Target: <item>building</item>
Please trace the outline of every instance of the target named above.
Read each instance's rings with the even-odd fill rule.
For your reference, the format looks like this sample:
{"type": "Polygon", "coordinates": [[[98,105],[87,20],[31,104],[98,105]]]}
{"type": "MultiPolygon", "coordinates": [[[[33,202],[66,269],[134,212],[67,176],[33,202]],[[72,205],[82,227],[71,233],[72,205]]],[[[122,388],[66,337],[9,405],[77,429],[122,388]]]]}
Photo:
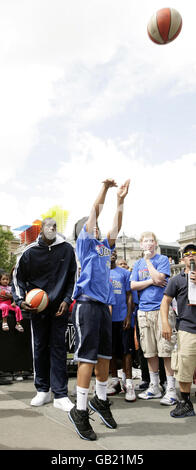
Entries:
{"type": "Polygon", "coordinates": [[[178,241],[179,244],[181,249],[183,249],[184,246],[190,243],[192,243],[196,244],[196,224],[191,225],[185,226],[185,228],[184,232],[180,232],[180,238],[178,241]]]}

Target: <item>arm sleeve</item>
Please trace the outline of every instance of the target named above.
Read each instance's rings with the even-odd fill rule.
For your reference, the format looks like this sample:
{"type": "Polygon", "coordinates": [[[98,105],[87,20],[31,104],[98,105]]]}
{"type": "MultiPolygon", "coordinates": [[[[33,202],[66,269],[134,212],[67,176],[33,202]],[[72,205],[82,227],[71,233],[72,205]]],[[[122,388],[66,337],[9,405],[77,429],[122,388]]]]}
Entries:
{"type": "Polygon", "coordinates": [[[164,292],[164,295],[166,295],[172,298],[176,297],[177,291],[177,287],[176,280],[175,278],[171,278],[168,283],[166,288],[164,292]]]}
{"type": "Polygon", "coordinates": [[[77,267],[75,255],[73,248],[72,250],[72,254],[69,266],[69,270],[67,279],[65,292],[64,295],[64,299],[63,299],[66,303],[71,304],[72,302],[72,298],[74,287],[76,280],[76,273],[77,267]]]}
{"type": "Polygon", "coordinates": [[[170,277],[170,266],[168,258],[166,256],[162,255],[159,262],[157,266],[157,271],[161,273],[165,274],[165,276],[170,277]]]}
{"type": "Polygon", "coordinates": [[[21,302],[24,301],[26,294],[26,284],[27,274],[28,260],[26,255],[22,255],[15,268],[13,273],[12,286],[12,292],[13,298],[15,302],[19,307],[21,306],[21,302]]]}

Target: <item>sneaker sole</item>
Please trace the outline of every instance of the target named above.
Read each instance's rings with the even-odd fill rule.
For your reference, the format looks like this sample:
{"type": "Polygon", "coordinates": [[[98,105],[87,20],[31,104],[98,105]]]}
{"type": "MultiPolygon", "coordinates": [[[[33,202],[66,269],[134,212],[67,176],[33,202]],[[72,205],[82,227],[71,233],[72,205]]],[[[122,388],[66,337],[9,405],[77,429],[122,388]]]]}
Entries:
{"type": "Polygon", "coordinates": [[[78,429],[75,423],[70,414],[70,412],[68,412],[68,416],[70,420],[74,426],[74,427],[76,431],[80,437],[81,438],[85,440],[92,441],[97,439],[97,436],[95,435],[96,437],[93,439],[88,438],[82,435],[78,429]]]}
{"type": "Polygon", "coordinates": [[[160,401],[160,404],[164,406],[172,406],[176,404],[177,404],[177,400],[175,400],[169,403],[166,403],[165,401],[165,403],[160,401]]]}
{"type": "Polygon", "coordinates": [[[136,398],[135,398],[131,400],[125,398],[125,401],[128,402],[135,402],[136,400],[136,398]]]}
{"type": "Polygon", "coordinates": [[[105,425],[111,429],[115,429],[116,428],[112,428],[114,427],[110,425],[104,418],[96,408],[95,409],[89,400],[88,404],[91,409],[96,412],[97,412],[101,419],[104,423],[105,425]]]}
{"type": "Polygon", "coordinates": [[[141,399],[147,400],[152,399],[162,398],[160,397],[163,395],[159,394],[161,395],[154,396],[150,396],[142,397],[138,395],[138,398],[141,399]]]}
{"type": "Polygon", "coordinates": [[[50,400],[44,401],[44,402],[40,404],[36,404],[30,403],[31,407],[32,406],[38,407],[43,406],[51,402],[52,400],[53,399],[48,399],[50,400]]]}
{"type": "Polygon", "coordinates": [[[170,416],[174,418],[183,418],[195,416],[195,412],[193,411],[190,412],[179,416],[177,416],[173,415],[171,411],[170,414],[170,416]]]}

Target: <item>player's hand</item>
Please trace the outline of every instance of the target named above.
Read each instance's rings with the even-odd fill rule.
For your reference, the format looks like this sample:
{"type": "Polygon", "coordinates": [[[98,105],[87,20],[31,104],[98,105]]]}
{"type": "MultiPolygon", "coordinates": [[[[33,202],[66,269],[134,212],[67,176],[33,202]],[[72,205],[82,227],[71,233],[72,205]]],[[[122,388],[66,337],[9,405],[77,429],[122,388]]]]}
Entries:
{"type": "Polygon", "coordinates": [[[107,179],[102,182],[106,188],[107,189],[109,189],[111,187],[117,187],[117,184],[114,179],[107,179]]]}
{"type": "Polygon", "coordinates": [[[58,310],[55,315],[57,317],[62,315],[68,311],[68,305],[64,300],[60,305],[58,310]]]}
{"type": "Polygon", "coordinates": [[[123,201],[126,196],[128,192],[130,183],[130,179],[129,179],[127,180],[126,180],[124,184],[120,186],[120,187],[117,192],[117,198],[122,201],[123,201]]]}
{"type": "Polygon", "coordinates": [[[35,313],[37,313],[37,309],[34,308],[29,304],[25,301],[24,300],[21,304],[20,308],[28,312],[35,313]]]}

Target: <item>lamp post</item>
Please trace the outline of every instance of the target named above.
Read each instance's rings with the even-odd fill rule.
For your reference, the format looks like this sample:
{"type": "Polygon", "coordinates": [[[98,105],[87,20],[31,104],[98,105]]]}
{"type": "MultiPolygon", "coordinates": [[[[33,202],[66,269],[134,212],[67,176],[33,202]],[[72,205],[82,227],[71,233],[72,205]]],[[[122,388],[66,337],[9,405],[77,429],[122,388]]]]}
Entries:
{"type": "Polygon", "coordinates": [[[123,231],[122,238],[122,242],[124,254],[124,258],[126,261],[126,237],[124,232],[123,231]]]}

